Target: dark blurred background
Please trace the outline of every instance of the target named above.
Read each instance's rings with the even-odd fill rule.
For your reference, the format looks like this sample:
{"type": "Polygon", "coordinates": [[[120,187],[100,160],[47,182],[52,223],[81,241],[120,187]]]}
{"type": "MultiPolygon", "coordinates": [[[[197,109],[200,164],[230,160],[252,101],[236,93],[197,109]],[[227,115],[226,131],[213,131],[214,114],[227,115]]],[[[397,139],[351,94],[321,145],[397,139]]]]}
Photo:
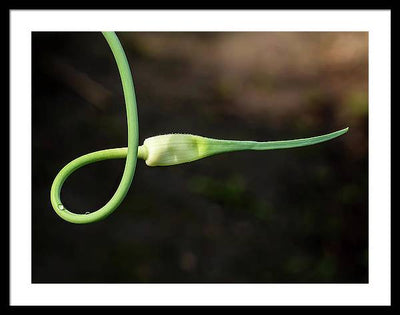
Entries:
{"type": "MultiPolygon", "coordinates": [[[[32,36],[32,113],[33,117],[32,206],[32,279],[33,283],[98,282],[144,282],[167,283],[201,282],[296,283],[353,283],[368,282],[368,34],[345,32],[303,33],[299,32],[255,33],[117,33],[125,49],[133,73],[138,105],[140,145],[146,137],[165,133],[180,132],[225,139],[269,141],[309,137],[327,133],[350,126],[349,133],[325,143],[307,147],[263,152],[247,151],[219,155],[179,166],[149,168],[139,159],[130,192],[118,209],[104,221],[87,225],[76,225],[63,221],[52,209],[49,196],[53,179],[62,167],[76,157],[97,150],[126,146],[127,138],[126,114],[119,74],[110,50],[101,33],[82,33],[34,32],[32,36]]],[[[61,197],[67,208],[78,213],[100,208],[110,199],[119,183],[125,160],[112,160],[89,165],[75,173],[65,182],[61,197]]]]}

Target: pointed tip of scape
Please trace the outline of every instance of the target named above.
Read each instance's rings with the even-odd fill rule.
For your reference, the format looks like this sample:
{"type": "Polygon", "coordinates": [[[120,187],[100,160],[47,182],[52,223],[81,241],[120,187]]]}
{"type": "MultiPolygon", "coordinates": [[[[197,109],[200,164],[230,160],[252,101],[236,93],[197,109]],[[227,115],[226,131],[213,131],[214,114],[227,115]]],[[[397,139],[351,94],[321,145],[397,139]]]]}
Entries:
{"type": "Polygon", "coordinates": [[[334,134],[336,134],[338,136],[342,135],[348,132],[349,128],[350,127],[345,127],[347,128],[344,128],[335,132],[331,133],[334,134]]]}

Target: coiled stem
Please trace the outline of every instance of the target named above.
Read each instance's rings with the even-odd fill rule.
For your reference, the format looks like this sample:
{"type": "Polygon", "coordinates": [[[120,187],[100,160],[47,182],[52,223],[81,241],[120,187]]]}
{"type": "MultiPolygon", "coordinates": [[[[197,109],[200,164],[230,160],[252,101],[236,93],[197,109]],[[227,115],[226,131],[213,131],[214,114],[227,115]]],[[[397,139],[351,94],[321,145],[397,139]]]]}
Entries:
{"type": "Polygon", "coordinates": [[[119,40],[114,32],[103,32],[115,58],[121,78],[126,107],[128,131],[128,147],[103,150],[90,153],[77,158],[69,163],[58,173],[53,182],[50,194],[51,203],[56,213],[63,219],[72,223],[82,224],[94,222],[103,219],[109,215],[118,207],[125,197],[132,182],[138,157],[144,160],[148,166],[168,166],[191,162],[220,153],[247,150],[265,150],[284,149],[312,145],[333,139],[347,132],[348,128],[327,134],[315,137],[291,140],[262,142],[213,139],[189,134],[170,134],[151,137],[146,139],[142,146],[138,146],[139,135],[136,99],[132,77],[127,59],[119,40]],[[61,189],[66,179],[76,170],[88,164],[104,160],[126,158],[125,168],[119,186],[110,200],[101,208],[95,211],[88,211],[84,214],[79,214],[69,211],[62,203],[60,197],[61,189]]]}
{"type": "Polygon", "coordinates": [[[128,148],[124,148],[104,150],[84,155],[70,162],[58,173],[53,182],[50,194],[51,203],[56,213],[63,219],[72,223],[82,224],[94,222],[103,219],[112,213],[120,204],[126,195],[130,187],[135,171],[138,154],[138,148],[139,134],[136,99],[133,81],[129,65],[124,51],[118,38],[114,32],[102,32],[110,47],[115,58],[121,79],[126,107],[128,132],[128,148]],[[67,178],[76,170],[88,164],[107,159],[126,158],[124,171],[119,186],[110,200],[101,208],[95,211],[87,211],[86,214],[80,214],[74,213],[65,208],[60,199],[60,194],[62,186],[67,178]]]}

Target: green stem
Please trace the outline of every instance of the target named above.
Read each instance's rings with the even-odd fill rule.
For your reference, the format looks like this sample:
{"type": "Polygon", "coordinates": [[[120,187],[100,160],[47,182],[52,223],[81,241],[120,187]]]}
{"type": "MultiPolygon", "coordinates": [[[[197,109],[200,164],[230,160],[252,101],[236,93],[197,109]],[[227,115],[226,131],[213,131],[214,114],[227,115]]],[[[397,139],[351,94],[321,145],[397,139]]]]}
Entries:
{"type": "Polygon", "coordinates": [[[72,223],[82,224],[94,222],[103,219],[112,213],[121,203],[129,190],[134,174],[138,157],[144,159],[149,166],[169,166],[189,162],[220,153],[245,150],[261,150],[284,149],[310,145],[330,140],[347,132],[347,128],[325,135],[309,138],[292,140],[260,142],[212,139],[194,135],[180,134],[157,136],[146,139],[142,146],[138,146],[139,134],[136,100],[133,81],[128,62],[122,46],[114,32],[102,32],[111,49],[117,64],[121,79],[126,107],[128,131],[128,146],[123,148],[108,149],[90,153],[77,158],[69,163],[58,173],[53,182],[50,194],[51,203],[56,213],[62,218],[72,223]],[[101,208],[95,211],[88,211],[84,214],[79,214],[69,211],[61,202],[60,195],[62,187],[66,179],[76,170],[88,164],[104,160],[126,158],[125,168],[119,186],[110,200],[101,208]]]}
{"type": "Polygon", "coordinates": [[[217,139],[209,139],[208,144],[207,144],[210,148],[210,153],[209,155],[222,153],[227,152],[239,151],[248,150],[269,150],[284,149],[307,146],[327,141],[337,137],[347,132],[349,128],[345,128],[328,134],[307,138],[291,140],[271,141],[264,142],[250,141],[223,140],[217,139]]]}
{"type": "Polygon", "coordinates": [[[72,161],[68,164],[59,172],[54,180],[51,188],[50,197],[53,208],[60,217],[72,223],[82,224],[94,222],[103,219],[112,213],[121,203],[129,190],[134,174],[137,160],[139,136],[136,100],[133,81],[128,62],[126,56],[118,38],[114,32],[102,32],[111,49],[117,64],[121,79],[126,107],[128,131],[128,149],[117,149],[105,150],[87,154],[72,161]],[[87,211],[86,214],[77,214],[69,211],[62,203],[60,197],[61,188],[67,178],[75,171],[81,167],[88,164],[107,159],[124,158],[126,157],[126,161],[124,171],[119,185],[116,191],[110,200],[101,208],[96,211],[87,211]]]}

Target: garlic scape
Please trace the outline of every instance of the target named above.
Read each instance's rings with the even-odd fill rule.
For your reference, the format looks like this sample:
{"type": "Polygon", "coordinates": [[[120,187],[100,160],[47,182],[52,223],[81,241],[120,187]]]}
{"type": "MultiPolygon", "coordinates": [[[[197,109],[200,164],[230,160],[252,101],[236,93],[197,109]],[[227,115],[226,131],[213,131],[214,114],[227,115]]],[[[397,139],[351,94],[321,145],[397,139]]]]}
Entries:
{"type": "Polygon", "coordinates": [[[225,140],[209,138],[190,134],[169,134],[156,136],[145,139],[143,145],[138,147],[138,157],[144,160],[147,166],[169,166],[196,161],[203,158],[222,153],[228,152],[248,150],[257,150],[261,151],[265,150],[284,149],[311,145],[327,141],[337,137],[347,132],[348,128],[320,136],[293,140],[273,141],[262,142],[252,141],[225,140]]]}
{"type": "Polygon", "coordinates": [[[128,130],[128,147],[107,149],[86,154],[75,159],[64,166],[55,177],[50,192],[50,201],[55,212],[63,219],[71,223],[82,224],[95,222],[103,219],[110,215],[123,201],[131,185],[134,175],[138,158],[143,159],[148,166],[170,166],[190,162],[221,153],[246,150],[261,150],[284,149],[311,145],[330,140],[347,132],[348,128],[320,136],[293,140],[258,142],[254,141],[222,140],[187,134],[170,134],[151,137],[144,140],[143,145],[139,146],[139,132],[136,99],[133,81],[129,65],[123,48],[118,38],[114,32],[102,32],[111,49],[119,71],[125,100],[128,130]],[[126,160],[123,174],[119,185],[113,196],[104,206],[97,210],[87,209],[79,214],[68,210],[66,206],[61,202],[61,189],[66,179],[74,172],[85,165],[104,160],[124,158],[126,160]]]}

